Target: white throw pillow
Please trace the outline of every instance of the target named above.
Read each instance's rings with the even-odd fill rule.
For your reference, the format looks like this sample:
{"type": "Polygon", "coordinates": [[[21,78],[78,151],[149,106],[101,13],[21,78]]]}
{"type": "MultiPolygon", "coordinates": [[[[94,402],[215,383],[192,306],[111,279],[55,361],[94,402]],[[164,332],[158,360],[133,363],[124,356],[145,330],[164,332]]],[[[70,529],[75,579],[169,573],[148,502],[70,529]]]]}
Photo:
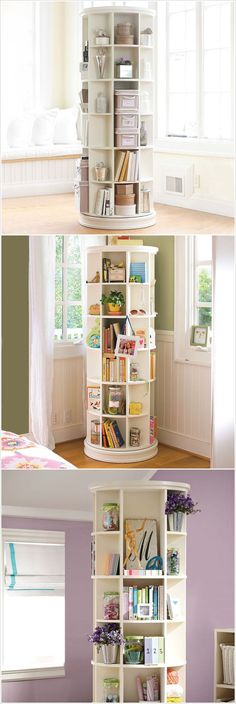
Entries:
{"type": "Polygon", "coordinates": [[[69,144],[74,143],[78,140],[76,124],[78,116],[78,112],[76,108],[68,108],[66,109],[62,109],[58,112],[55,123],[53,140],[54,144],[69,144]]]}
{"type": "Polygon", "coordinates": [[[33,125],[32,134],[32,144],[37,145],[53,144],[53,138],[55,122],[57,115],[59,111],[57,107],[54,109],[48,110],[43,112],[36,117],[33,125]]]}
{"type": "Polygon", "coordinates": [[[30,114],[24,114],[14,119],[9,123],[7,131],[7,143],[9,147],[20,147],[25,146],[30,144],[31,138],[32,127],[34,119],[34,115],[30,114]]]}

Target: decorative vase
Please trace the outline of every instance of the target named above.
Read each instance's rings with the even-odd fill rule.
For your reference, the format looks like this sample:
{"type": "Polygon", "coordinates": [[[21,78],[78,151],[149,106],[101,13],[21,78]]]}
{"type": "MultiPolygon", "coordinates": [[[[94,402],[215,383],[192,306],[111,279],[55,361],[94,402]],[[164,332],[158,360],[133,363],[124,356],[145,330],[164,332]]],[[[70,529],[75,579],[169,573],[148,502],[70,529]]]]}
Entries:
{"type": "Polygon", "coordinates": [[[148,140],[147,130],[145,125],[145,121],[141,121],[140,134],[140,145],[143,146],[147,146],[148,140]]]}
{"type": "Polygon", "coordinates": [[[105,66],[106,60],[106,51],[101,49],[96,56],[96,60],[98,72],[99,79],[102,79],[104,75],[105,66]]]}
{"type": "Polygon", "coordinates": [[[114,644],[102,644],[101,646],[101,650],[104,664],[115,664],[117,660],[118,649],[118,645],[114,644]]]}
{"type": "Polygon", "coordinates": [[[184,513],[179,511],[177,511],[170,514],[168,514],[168,530],[172,531],[181,532],[182,530],[184,513]]]}

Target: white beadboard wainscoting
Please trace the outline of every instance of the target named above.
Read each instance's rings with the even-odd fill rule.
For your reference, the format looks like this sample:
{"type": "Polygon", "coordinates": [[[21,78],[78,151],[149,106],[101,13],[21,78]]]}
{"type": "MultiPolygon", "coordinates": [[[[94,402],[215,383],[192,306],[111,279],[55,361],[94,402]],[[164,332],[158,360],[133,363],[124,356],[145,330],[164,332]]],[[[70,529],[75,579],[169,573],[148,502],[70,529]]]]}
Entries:
{"type": "Polygon", "coordinates": [[[55,443],[67,441],[85,436],[85,408],[84,385],[84,373],[83,369],[84,361],[82,356],[63,356],[63,354],[58,358],[54,358],[54,377],[53,400],[53,431],[55,443]]]}
{"type": "Polygon", "coordinates": [[[76,162],[75,158],[52,158],[46,159],[24,159],[16,161],[9,161],[2,164],[2,174],[3,196],[7,198],[40,195],[45,195],[61,193],[73,192],[73,186],[76,170],[76,162]]]}
{"type": "MultiPolygon", "coordinates": [[[[211,457],[211,368],[207,366],[174,360],[174,331],[157,331],[157,399],[158,439],[162,443],[189,451],[207,457],[211,457]]],[[[55,358],[54,377],[53,410],[53,434],[56,442],[61,442],[85,436],[85,398],[86,394],[83,367],[83,357],[76,355],[76,347],[71,356],[60,354],[59,358],[55,358]]]]}
{"type": "Polygon", "coordinates": [[[160,442],[207,457],[211,457],[211,367],[188,362],[174,361],[174,331],[157,331],[157,401],[158,437],[160,442]]]}

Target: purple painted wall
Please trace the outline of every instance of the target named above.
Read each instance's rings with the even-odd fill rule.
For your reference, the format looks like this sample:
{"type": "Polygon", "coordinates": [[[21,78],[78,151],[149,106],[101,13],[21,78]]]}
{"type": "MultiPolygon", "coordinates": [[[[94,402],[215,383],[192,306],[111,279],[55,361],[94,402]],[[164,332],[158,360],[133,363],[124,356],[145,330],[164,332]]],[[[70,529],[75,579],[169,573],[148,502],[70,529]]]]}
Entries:
{"type": "MultiPolygon", "coordinates": [[[[187,702],[213,702],[213,628],[233,628],[234,618],[233,606],[234,602],[233,536],[234,518],[234,475],[232,470],[214,471],[159,470],[154,477],[161,480],[187,482],[191,484],[191,496],[198,502],[202,512],[188,519],[187,562],[187,702]]],[[[52,529],[65,530],[67,547],[66,554],[66,679],[8,683],[3,686],[4,702],[91,702],[91,688],[92,678],[90,665],[91,649],[85,637],[91,628],[92,614],[92,595],[90,575],[90,524],[82,523],[13,519],[4,519],[4,526],[9,527],[52,529]]]]}
{"type": "Polygon", "coordinates": [[[92,701],[91,647],[87,640],[87,634],[91,632],[92,624],[92,589],[90,575],[90,542],[91,524],[86,522],[78,522],[30,519],[3,518],[3,527],[30,529],[53,530],[65,531],[66,549],[65,553],[66,567],[65,588],[66,592],[65,607],[65,642],[66,664],[66,676],[63,678],[4,683],[2,687],[3,691],[3,701],[8,702],[84,702],[92,701]]]}
{"type": "Polygon", "coordinates": [[[154,479],[170,481],[179,481],[191,484],[191,496],[198,502],[202,512],[188,518],[187,562],[187,702],[213,702],[213,658],[214,628],[234,628],[234,472],[230,470],[214,471],[201,471],[167,470],[156,472],[154,479]]]}

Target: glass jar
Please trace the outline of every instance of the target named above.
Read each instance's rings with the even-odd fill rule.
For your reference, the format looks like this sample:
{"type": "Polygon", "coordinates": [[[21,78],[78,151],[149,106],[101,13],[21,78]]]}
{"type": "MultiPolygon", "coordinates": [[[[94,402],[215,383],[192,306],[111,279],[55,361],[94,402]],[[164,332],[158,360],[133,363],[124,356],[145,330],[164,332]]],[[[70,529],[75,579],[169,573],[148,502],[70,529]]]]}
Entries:
{"type": "Polygon", "coordinates": [[[125,646],[124,651],[124,664],[144,664],[144,636],[126,636],[125,646]]]}
{"type": "Polygon", "coordinates": [[[103,600],[103,604],[104,620],[113,621],[119,620],[119,593],[117,592],[104,592],[103,600]]]}
{"type": "Polygon", "coordinates": [[[103,682],[104,698],[104,702],[119,702],[119,679],[109,677],[104,679],[103,682]]]}
{"type": "Polygon", "coordinates": [[[139,428],[135,427],[131,427],[130,430],[130,446],[135,447],[139,447],[140,445],[140,434],[141,432],[139,428]]]}
{"type": "Polygon", "coordinates": [[[96,99],[96,112],[99,113],[106,113],[107,111],[107,107],[108,105],[106,96],[103,93],[99,92],[96,99]]]}
{"type": "Polygon", "coordinates": [[[124,400],[123,396],[122,387],[118,386],[110,386],[108,390],[108,413],[114,415],[120,415],[124,413],[124,400]]]}
{"type": "Polygon", "coordinates": [[[103,517],[102,522],[104,530],[109,531],[115,531],[119,530],[119,505],[116,503],[104,503],[103,506],[103,517]]]}
{"type": "Polygon", "coordinates": [[[150,212],[150,189],[146,188],[144,188],[142,189],[143,199],[143,212],[150,212]]]}
{"type": "Polygon", "coordinates": [[[139,369],[137,364],[133,362],[131,362],[130,365],[130,381],[138,381],[140,377],[139,374],[139,369]]]}
{"type": "Polygon", "coordinates": [[[145,124],[145,121],[141,121],[140,134],[140,145],[142,146],[146,146],[148,142],[148,138],[147,131],[145,124]]]}
{"type": "Polygon", "coordinates": [[[92,420],[91,423],[91,443],[97,445],[101,444],[100,443],[100,421],[98,420],[92,420]]]}
{"type": "Polygon", "coordinates": [[[167,553],[167,574],[170,575],[178,575],[180,572],[180,554],[178,549],[174,548],[168,548],[167,553]]]}

